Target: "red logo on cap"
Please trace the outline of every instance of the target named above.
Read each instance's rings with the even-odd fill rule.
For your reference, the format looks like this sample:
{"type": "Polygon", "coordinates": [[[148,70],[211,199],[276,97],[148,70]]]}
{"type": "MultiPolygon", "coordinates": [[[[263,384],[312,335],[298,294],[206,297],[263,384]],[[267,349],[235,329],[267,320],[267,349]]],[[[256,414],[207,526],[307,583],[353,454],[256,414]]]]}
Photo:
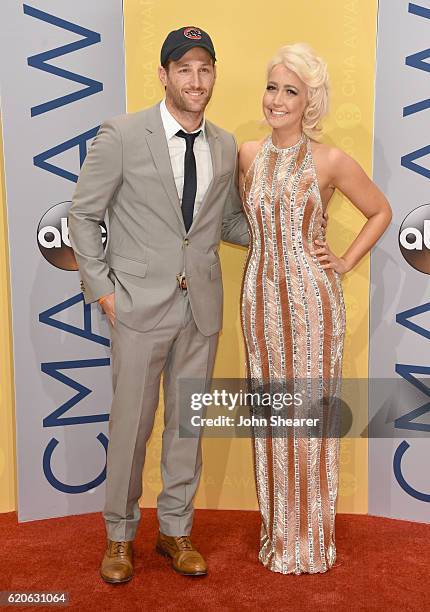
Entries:
{"type": "Polygon", "coordinates": [[[200,30],[196,28],[192,27],[188,27],[183,31],[184,36],[192,40],[201,40],[202,36],[202,34],[200,30]]]}

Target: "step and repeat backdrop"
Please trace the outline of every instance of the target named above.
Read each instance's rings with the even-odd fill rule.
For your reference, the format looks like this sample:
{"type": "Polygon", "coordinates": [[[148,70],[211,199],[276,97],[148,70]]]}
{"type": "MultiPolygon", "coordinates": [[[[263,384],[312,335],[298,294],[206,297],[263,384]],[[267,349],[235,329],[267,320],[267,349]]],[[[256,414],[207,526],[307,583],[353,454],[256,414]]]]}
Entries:
{"type": "MultiPolygon", "coordinates": [[[[424,124],[430,103],[425,94],[430,3],[380,0],[378,17],[376,0],[286,1],[274,0],[267,11],[255,0],[244,3],[220,0],[207,4],[192,0],[183,6],[173,0],[3,1],[1,9],[1,102],[4,160],[4,218],[0,219],[8,228],[15,401],[16,437],[16,473],[11,439],[13,428],[12,401],[2,402],[10,416],[0,434],[0,500],[5,510],[17,507],[20,521],[101,510],[103,504],[109,407],[111,396],[109,340],[106,322],[96,306],[84,306],[75,262],[68,238],[67,211],[80,168],[100,123],[110,116],[139,110],[158,102],[164,94],[157,76],[160,46],[168,32],[183,25],[196,25],[211,33],[217,53],[217,83],[206,116],[235,135],[239,143],[266,135],[261,109],[267,63],[278,47],[289,42],[307,41],[328,63],[331,80],[331,111],[324,125],[324,142],[345,149],[371,174],[374,159],[374,177],[394,206],[394,224],[372,255],[371,272],[368,257],[343,280],[348,319],[343,377],[367,382],[370,362],[370,379],[402,379],[421,394],[425,392],[412,381],[426,373],[425,347],[430,334],[425,324],[427,271],[430,228],[426,226],[425,191],[430,174],[424,159],[429,152],[424,124]],[[10,482],[17,481],[17,500],[12,499],[10,482]]],[[[339,510],[427,520],[430,489],[422,468],[428,454],[427,441],[412,433],[407,424],[425,418],[425,395],[420,403],[405,406],[394,420],[401,437],[384,435],[369,427],[370,440],[364,435],[342,439],[339,510]]],[[[204,468],[196,506],[211,508],[257,508],[250,439],[204,439],[204,468]]],[[[226,245],[221,248],[225,296],[224,322],[214,375],[219,378],[244,377],[244,354],[239,315],[239,297],[246,250],[226,245]]],[[[340,193],[335,195],[329,209],[328,240],[336,252],[342,252],[361,228],[364,219],[340,193]]],[[[162,401],[145,462],[143,506],[154,506],[161,486],[159,465],[162,425],[162,401]]],[[[363,383],[350,404],[354,414],[379,419],[380,389],[363,383]]],[[[1,295],[9,296],[8,269],[0,268],[1,295]]],[[[7,352],[8,298],[0,303],[7,352]]],[[[10,367],[0,369],[2,389],[11,389],[10,367]]],[[[104,224],[99,228],[106,244],[110,229],[104,224]]]]}
{"type": "Polygon", "coordinates": [[[429,454],[430,410],[428,378],[430,371],[430,298],[428,276],[430,272],[430,204],[429,185],[430,173],[429,114],[430,102],[428,89],[429,71],[430,1],[415,2],[380,0],[379,5],[374,144],[374,179],[387,196],[393,208],[393,222],[371,258],[370,335],[370,390],[370,420],[377,425],[369,441],[369,512],[378,515],[429,522],[430,518],[430,477],[426,467],[429,454]]]}
{"type": "Polygon", "coordinates": [[[26,520],[98,510],[102,502],[107,442],[107,424],[111,393],[108,327],[94,307],[84,306],[73,254],[68,238],[67,211],[86,151],[102,120],[125,111],[125,85],[122,2],[117,0],[58,2],[54,0],[24,3],[8,0],[1,6],[1,101],[8,228],[15,386],[17,482],[19,520],[26,520]]]}

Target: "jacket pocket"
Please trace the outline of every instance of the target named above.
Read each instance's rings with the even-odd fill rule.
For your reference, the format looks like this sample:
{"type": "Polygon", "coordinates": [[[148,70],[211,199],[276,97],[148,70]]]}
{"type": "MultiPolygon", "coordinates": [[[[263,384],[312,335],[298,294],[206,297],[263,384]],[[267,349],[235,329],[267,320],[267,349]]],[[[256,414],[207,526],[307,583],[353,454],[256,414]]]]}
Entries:
{"type": "Polygon", "coordinates": [[[219,176],[217,180],[218,182],[222,182],[232,178],[233,174],[231,171],[227,171],[229,172],[224,173],[219,176]]]}
{"type": "Polygon", "coordinates": [[[216,262],[210,266],[210,277],[212,281],[221,277],[221,266],[219,262],[216,262]]]}
{"type": "Polygon", "coordinates": [[[111,253],[109,259],[109,264],[112,269],[127,273],[135,276],[142,277],[142,278],[146,276],[148,263],[126,258],[115,253],[111,253]]]}

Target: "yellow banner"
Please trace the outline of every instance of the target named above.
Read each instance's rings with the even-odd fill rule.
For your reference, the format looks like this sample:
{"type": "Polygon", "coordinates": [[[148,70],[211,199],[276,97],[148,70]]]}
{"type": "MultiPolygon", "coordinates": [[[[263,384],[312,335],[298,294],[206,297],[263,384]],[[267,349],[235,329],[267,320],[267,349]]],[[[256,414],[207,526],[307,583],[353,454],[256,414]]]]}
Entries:
{"type": "MultiPolygon", "coordinates": [[[[167,33],[183,25],[197,25],[210,33],[216,47],[218,76],[213,98],[207,113],[209,119],[235,134],[238,142],[262,137],[267,131],[262,122],[261,99],[264,89],[266,63],[281,44],[301,41],[308,42],[328,63],[331,80],[331,113],[325,123],[324,141],[348,151],[370,174],[371,170],[377,0],[371,0],[295,0],[274,0],[267,6],[260,1],[236,2],[221,0],[204,3],[194,0],[179,4],[176,0],[124,0],[128,112],[132,112],[150,106],[162,98],[163,92],[157,76],[160,47],[167,33]]],[[[250,440],[204,440],[204,469],[196,507],[253,509],[257,507],[254,484],[251,444],[250,440]]],[[[12,409],[12,369],[4,195],[3,189],[0,210],[0,351],[8,358],[0,360],[0,512],[15,508],[14,439],[12,409]]],[[[224,328],[221,335],[215,371],[215,377],[244,377],[244,354],[239,312],[239,296],[246,253],[242,248],[223,245],[221,250],[225,293],[224,328]]],[[[347,327],[343,373],[344,377],[367,378],[369,266],[367,257],[343,282],[347,310],[347,327]]],[[[339,511],[367,513],[367,441],[347,439],[342,442],[339,511]]],[[[328,240],[336,252],[342,252],[361,226],[363,219],[344,198],[336,194],[330,206],[328,240]]],[[[161,486],[159,465],[161,444],[162,419],[159,413],[147,454],[143,502],[144,506],[154,506],[161,486]]],[[[356,398],[354,410],[367,414],[367,397],[356,398]]]]}
{"type": "MultiPolygon", "coordinates": [[[[128,110],[132,112],[152,105],[163,97],[163,90],[158,80],[159,51],[167,33],[182,26],[195,25],[207,31],[213,39],[217,56],[217,82],[207,115],[210,120],[234,133],[239,143],[264,136],[267,130],[262,122],[261,100],[265,84],[266,63],[280,46],[293,42],[308,42],[328,63],[331,80],[331,112],[324,125],[324,142],[345,149],[371,174],[377,0],[329,0],[273,1],[267,6],[260,1],[236,2],[221,0],[205,3],[195,0],[180,4],[175,0],[125,0],[126,69],[128,110]]],[[[256,509],[251,444],[250,440],[204,440],[204,469],[196,503],[196,507],[256,509]]],[[[223,245],[221,251],[225,294],[224,325],[220,340],[215,371],[215,377],[244,377],[244,353],[239,313],[239,298],[246,253],[242,248],[223,245]]],[[[368,320],[369,262],[367,257],[344,281],[347,321],[343,376],[350,378],[366,378],[368,363],[368,320]]],[[[367,440],[342,440],[339,512],[367,513],[367,440]]],[[[329,208],[328,240],[336,252],[342,252],[360,229],[364,219],[344,198],[336,194],[329,208]]],[[[144,506],[154,506],[161,486],[159,467],[162,421],[159,413],[147,455],[142,502],[144,506]]],[[[367,397],[360,397],[354,402],[353,409],[367,415],[367,397]]]]}
{"type": "MultiPolygon", "coordinates": [[[[16,498],[15,487],[16,483],[15,464],[15,442],[13,384],[12,345],[12,335],[11,328],[8,253],[7,222],[3,164],[3,156],[0,154],[0,512],[8,512],[16,509],[16,498]]],[[[3,150],[1,135],[1,123],[0,126],[0,152],[3,150]]]]}

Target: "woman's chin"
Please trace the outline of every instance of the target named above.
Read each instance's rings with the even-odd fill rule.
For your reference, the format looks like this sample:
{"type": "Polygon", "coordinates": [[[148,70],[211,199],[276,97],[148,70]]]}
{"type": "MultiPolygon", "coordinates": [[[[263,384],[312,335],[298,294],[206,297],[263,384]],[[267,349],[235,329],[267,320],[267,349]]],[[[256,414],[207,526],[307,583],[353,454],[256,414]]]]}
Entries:
{"type": "Polygon", "coordinates": [[[276,118],[271,115],[266,115],[266,120],[269,126],[273,129],[280,129],[289,127],[290,123],[288,120],[283,117],[281,118],[276,118]]]}
{"type": "Polygon", "coordinates": [[[270,121],[269,124],[272,129],[288,129],[289,127],[289,123],[286,121],[280,121],[274,120],[276,121],[270,121]]]}

